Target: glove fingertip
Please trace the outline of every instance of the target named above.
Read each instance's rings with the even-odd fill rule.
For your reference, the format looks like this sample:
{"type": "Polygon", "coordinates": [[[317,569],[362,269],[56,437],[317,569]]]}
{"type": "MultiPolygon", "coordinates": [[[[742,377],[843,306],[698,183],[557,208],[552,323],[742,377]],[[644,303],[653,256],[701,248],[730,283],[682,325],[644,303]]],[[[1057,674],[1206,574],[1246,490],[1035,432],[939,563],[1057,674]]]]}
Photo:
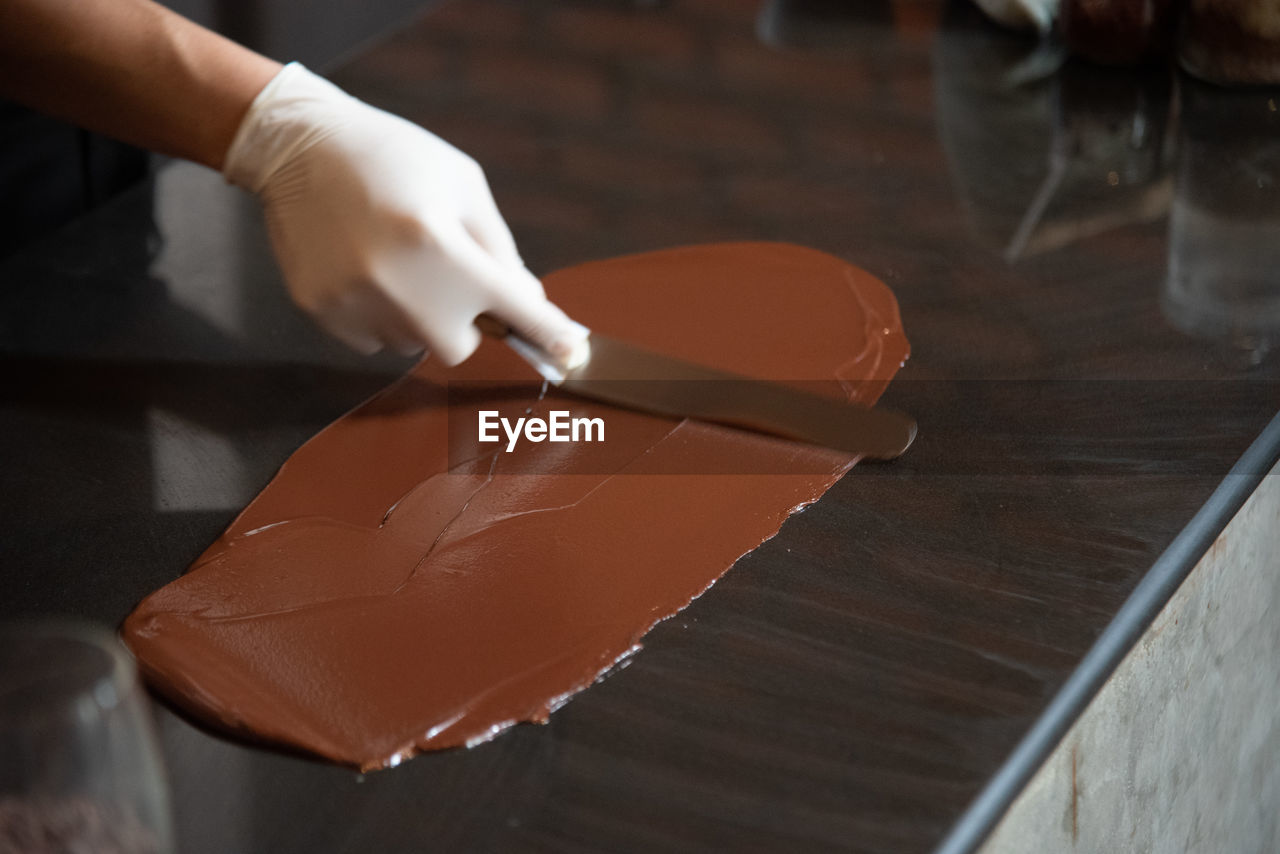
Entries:
{"type": "Polygon", "coordinates": [[[528,306],[525,311],[504,318],[521,337],[550,355],[566,368],[576,367],[585,361],[589,352],[588,345],[589,329],[566,315],[557,305],[545,300],[540,300],[534,305],[528,306]]]}
{"type": "Polygon", "coordinates": [[[461,363],[471,356],[479,346],[482,336],[480,332],[475,326],[469,324],[464,328],[460,329],[447,340],[439,341],[431,348],[431,352],[448,367],[454,367],[461,363]]]}

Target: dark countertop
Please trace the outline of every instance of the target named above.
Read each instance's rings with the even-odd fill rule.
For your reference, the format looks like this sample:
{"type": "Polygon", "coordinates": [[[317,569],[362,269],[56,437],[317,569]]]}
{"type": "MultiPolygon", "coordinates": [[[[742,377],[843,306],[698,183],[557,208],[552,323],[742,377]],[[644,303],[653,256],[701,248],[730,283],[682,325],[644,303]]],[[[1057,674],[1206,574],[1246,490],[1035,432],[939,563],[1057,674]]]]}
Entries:
{"type": "MultiPolygon", "coordinates": [[[[1272,261],[1280,214],[1274,92],[1227,93],[1164,75],[1088,69],[984,25],[967,6],[900,1],[837,14],[826,4],[676,0],[663,6],[482,0],[444,5],[340,68],[333,77],[361,97],[417,120],[481,160],[529,264],[536,272],[613,254],[723,239],[780,239],[820,248],[866,267],[896,290],[914,354],[885,399],[918,415],[921,437],[899,462],[858,467],[677,617],[656,627],[631,665],[573,700],[544,727],[522,726],[472,750],[429,755],[369,776],[212,737],[163,708],[159,713],[183,852],[729,850],[927,851],[937,846],[1040,715],[1126,599],[1278,409],[1274,297],[1237,284],[1272,261]]],[[[117,624],[143,595],[180,574],[304,439],[401,372],[405,361],[351,356],[309,326],[282,294],[254,204],[207,171],[178,163],[152,182],[0,266],[0,346],[8,378],[0,422],[7,458],[1,518],[0,616],[71,614],[117,624]]]]}

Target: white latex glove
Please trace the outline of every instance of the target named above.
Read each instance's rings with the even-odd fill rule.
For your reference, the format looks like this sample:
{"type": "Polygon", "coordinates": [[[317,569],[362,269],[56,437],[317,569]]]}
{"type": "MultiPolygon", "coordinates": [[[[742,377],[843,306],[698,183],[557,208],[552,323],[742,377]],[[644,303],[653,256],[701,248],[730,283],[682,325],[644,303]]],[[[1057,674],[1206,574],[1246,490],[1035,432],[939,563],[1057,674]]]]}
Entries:
{"type": "Polygon", "coordinates": [[[421,127],[359,101],[295,62],[285,67],[254,100],[228,151],[223,172],[228,181],[258,194],[263,202],[272,244],[293,300],[335,336],[357,350],[372,353],[388,345],[408,355],[425,347],[450,366],[463,361],[477,348],[481,335],[472,322],[481,313],[488,312],[552,355],[565,360],[581,346],[588,332],[546,299],[541,283],[524,267],[509,230],[498,211],[480,167],[474,160],[421,127]]]}
{"type": "Polygon", "coordinates": [[[1043,34],[1049,32],[1057,13],[1060,0],[975,0],[978,6],[993,20],[1010,27],[1022,29],[1034,29],[1043,34]]]}

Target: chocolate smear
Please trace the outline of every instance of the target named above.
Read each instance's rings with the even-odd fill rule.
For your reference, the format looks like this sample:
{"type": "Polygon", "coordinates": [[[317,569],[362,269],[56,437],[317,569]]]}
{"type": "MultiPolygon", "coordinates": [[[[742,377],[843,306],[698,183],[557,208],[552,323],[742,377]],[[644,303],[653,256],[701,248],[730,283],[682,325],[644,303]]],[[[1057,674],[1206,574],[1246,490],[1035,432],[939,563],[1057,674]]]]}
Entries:
{"type": "MultiPolygon", "coordinates": [[[[124,624],[123,635],[151,686],[208,725],[367,770],[392,766],[420,751],[481,743],[519,721],[545,722],[555,709],[639,649],[643,634],[706,590],[740,557],[774,535],[788,516],[815,501],[858,460],[849,454],[712,424],[650,415],[550,394],[529,367],[501,343],[487,340],[472,359],[452,370],[430,360],[308,441],[186,574],[146,598],[124,624]],[[521,443],[511,452],[456,436],[481,407],[544,416],[553,408],[588,412],[606,423],[604,443],[521,443]],[[467,382],[494,394],[452,395],[449,390],[467,382]]],[[[909,354],[893,294],[873,276],[829,254],[786,244],[741,243],[680,248],[584,264],[545,277],[549,296],[590,328],[671,356],[758,379],[828,384],[844,398],[871,405],[909,354]]]]}

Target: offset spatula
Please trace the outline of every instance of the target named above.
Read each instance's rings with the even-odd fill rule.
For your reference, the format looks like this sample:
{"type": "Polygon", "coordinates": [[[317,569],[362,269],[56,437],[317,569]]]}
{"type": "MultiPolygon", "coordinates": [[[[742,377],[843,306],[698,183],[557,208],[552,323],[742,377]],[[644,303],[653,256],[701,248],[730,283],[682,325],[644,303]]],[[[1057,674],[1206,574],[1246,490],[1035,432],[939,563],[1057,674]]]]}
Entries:
{"type": "Polygon", "coordinates": [[[593,332],[589,335],[589,351],[563,365],[489,316],[481,316],[476,323],[485,333],[503,340],[555,387],[577,395],[629,408],[668,416],[693,418],[770,434],[881,460],[897,458],[909,447],[917,432],[916,421],[905,413],[885,407],[872,408],[840,402],[777,383],[758,380],[669,357],[593,332]]]}

